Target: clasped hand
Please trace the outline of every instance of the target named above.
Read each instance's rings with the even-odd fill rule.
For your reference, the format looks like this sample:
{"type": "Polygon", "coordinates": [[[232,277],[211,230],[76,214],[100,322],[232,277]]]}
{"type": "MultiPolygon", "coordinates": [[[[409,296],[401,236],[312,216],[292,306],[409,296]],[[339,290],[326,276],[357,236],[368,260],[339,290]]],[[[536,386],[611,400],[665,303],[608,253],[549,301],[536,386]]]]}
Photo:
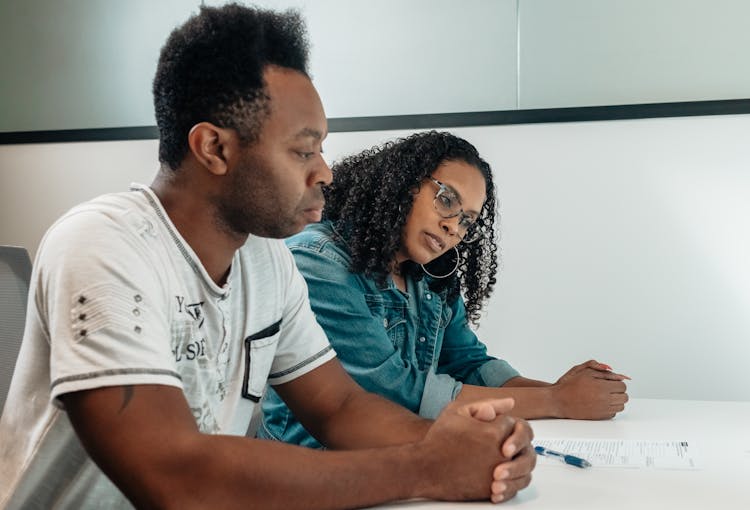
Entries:
{"type": "Polygon", "coordinates": [[[525,420],[507,415],[514,405],[513,399],[507,398],[473,402],[469,404],[452,404],[446,407],[426,435],[423,444],[432,451],[433,459],[428,467],[435,476],[428,477],[436,481],[434,492],[429,497],[446,500],[484,499],[488,497],[494,502],[510,499],[520,490],[529,485],[532,471],[536,462],[536,456],[531,445],[533,434],[531,427],[525,420]]]}

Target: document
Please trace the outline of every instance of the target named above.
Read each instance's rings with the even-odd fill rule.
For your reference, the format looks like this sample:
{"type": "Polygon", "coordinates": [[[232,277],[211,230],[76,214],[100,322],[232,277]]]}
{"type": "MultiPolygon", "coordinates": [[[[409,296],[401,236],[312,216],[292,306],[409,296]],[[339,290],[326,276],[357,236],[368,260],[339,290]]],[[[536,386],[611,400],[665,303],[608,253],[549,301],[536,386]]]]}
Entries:
{"type": "Polygon", "coordinates": [[[635,440],[613,439],[570,439],[536,438],[532,443],[549,449],[583,458],[591,463],[592,467],[654,469],[683,469],[690,470],[699,469],[694,453],[694,449],[688,441],[668,440],[635,440]]]}

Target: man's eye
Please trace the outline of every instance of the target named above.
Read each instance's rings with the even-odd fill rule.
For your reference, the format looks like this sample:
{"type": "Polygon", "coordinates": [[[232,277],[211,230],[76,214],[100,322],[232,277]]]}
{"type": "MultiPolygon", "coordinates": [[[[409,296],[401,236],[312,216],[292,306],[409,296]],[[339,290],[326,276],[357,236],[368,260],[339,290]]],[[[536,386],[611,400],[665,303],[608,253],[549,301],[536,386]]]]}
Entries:
{"type": "Polygon", "coordinates": [[[301,159],[307,159],[311,158],[314,154],[314,152],[307,152],[297,151],[297,153],[301,159]]]}

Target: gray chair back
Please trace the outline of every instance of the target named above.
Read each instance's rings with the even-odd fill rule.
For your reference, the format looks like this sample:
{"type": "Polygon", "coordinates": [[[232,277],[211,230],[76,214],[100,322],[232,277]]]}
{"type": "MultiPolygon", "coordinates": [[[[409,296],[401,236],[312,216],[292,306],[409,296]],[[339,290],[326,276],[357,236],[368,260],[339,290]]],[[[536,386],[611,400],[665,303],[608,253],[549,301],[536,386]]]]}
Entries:
{"type": "Polygon", "coordinates": [[[0,246],[0,413],[4,406],[15,366],[23,335],[25,322],[27,300],[31,270],[31,263],[27,250],[21,247],[0,246]]]}

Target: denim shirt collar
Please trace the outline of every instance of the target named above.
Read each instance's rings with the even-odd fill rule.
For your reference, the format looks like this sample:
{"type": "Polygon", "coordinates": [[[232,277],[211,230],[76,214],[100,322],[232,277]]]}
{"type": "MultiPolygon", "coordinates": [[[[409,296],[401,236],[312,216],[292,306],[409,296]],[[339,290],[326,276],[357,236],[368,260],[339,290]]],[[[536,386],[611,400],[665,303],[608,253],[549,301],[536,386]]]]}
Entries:
{"type": "MultiPolygon", "coordinates": [[[[332,221],[328,220],[324,220],[314,226],[326,233],[337,243],[343,245],[344,249],[342,251],[346,256],[347,263],[351,264],[350,247],[346,237],[342,233],[342,229],[336,227],[332,221]]],[[[447,294],[447,288],[437,292],[429,289],[429,285],[434,279],[426,274],[420,279],[415,279],[409,275],[405,275],[405,280],[407,280],[407,284],[416,290],[419,289],[419,293],[423,295],[428,292],[439,298],[439,301],[445,301],[447,294]]],[[[375,288],[382,292],[387,291],[395,292],[409,299],[411,292],[402,292],[396,285],[390,275],[386,275],[385,282],[380,282],[375,278],[370,279],[375,288]]]]}

